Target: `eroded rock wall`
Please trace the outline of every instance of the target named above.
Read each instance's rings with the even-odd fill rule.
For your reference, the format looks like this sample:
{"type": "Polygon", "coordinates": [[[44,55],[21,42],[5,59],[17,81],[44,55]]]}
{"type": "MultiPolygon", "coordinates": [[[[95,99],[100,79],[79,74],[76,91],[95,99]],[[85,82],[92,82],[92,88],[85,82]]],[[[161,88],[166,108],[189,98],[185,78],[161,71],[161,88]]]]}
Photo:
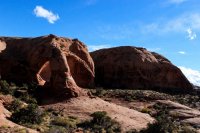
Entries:
{"type": "Polygon", "coordinates": [[[86,46],[81,42],[76,39],[76,40],[69,39],[52,35],[47,35],[49,36],[45,36],[34,38],[24,38],[2,37],[0,39],[0,74],[2,79],[4,79],[21,83],[21,82],[25,83],[36,82],[40,85],[50,89],[48,90],[56,94],[66,93],[71,96],[77,96],[81,94],[81,87],[93,87],[94,83],[94,66],[93,61],[89,54],[86,46]]]}

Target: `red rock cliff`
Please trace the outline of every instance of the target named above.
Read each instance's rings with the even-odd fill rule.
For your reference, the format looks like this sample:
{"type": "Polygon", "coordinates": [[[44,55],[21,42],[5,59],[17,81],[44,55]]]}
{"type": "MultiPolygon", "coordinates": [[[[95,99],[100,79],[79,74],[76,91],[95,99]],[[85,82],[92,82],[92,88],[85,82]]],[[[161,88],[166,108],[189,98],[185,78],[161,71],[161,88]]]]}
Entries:
{"type": "Polygon", "coordinates": [[[52,35],[33,38],[24,38],[2,37],[0,39],[0,74],[2,79],[23,83],[33,82],[37,82],[39,85],[47,87],[52,92],[56,94],[66,93],[71,96],[77,96],[81,94],[81,87],[92,87],[94,84],[94,66],[93,61],[89,54],[86,46],[81,42],[76,39],[73,40],[61,37],[59,37],[52,35]]]}
{"type": "Polygon", "coordinates": [[[96,75],[95,80],[96,85],[104,87],[113,88],[119,88],[140,89],[172,89],[176,90],[180,89],[182,91],[189,90],[193,88],[192,86],[180,70],[164,57],[156,53],[150,52],[143,48],[140,48],[128,46],[119,47],[99,50],[92,52],[91,55],[94,61],[95,65],[95,71],[96,75]]]}

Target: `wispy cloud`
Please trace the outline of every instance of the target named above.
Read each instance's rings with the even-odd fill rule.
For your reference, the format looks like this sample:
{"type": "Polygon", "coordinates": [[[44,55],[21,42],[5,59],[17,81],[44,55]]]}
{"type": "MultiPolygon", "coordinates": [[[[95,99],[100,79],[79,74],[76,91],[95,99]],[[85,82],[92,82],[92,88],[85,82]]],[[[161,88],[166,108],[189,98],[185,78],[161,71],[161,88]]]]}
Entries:
{"type": "Polygon", "coordinates": [[[184,55],[187,53],[184,51],[180,51],[177,53],[184,55]]]}
{"type": "Polygon", "coordinates": [[[53,12],[46,9],[41,6],[36,6],[34,10],[34,14],[38,17],[41,17],[47,19],[48,22],[52,24],[56,22],[54,21],[57,21],[59,18],[58,14],[54,14],[53,12]]]}
{"type": "Polygon", "coordinates": [[[180,4],[187,1],[188,0],[168,0],[168,3],[173,4],[180,4]]]}
{"type": "Polygon", "coordinates": [[[97,30],[97,36],[102,37],[100,38],[107,39],[120,40],[129,38],[133,38],[138,36],[138,34],[143,34],[160,35],[173,34],[173,33],[182,35],[186,34],[186,30],[187,32],[189,28],[192,29],[192,34],[190,34],[190,38],[191,40],[196,38],[197,36],[196,32],[200,32],[200,13],[192,12],[188,13],[185,13],[178,16],[176,16],[172,18],[161,18],[149,23],[138,22],[126,23],[119,25],[102,25],[98,27],[97,26],[96,32],[97,30]]]}
{"type": "Polygon", "coordinates": [[[191,30],[193,29],[189,28],[185,31],[187,31],[188,35],[187,37],[191,40],[197,39],[196,38],[197,36],[195,32],[191,30]]]}
{"type": "Polygon", "coordinates": [[[157,52],[161,50],[161,48],[147,48],[148,51],[157,52]]]}
{"type": "Polygon", "coordinates": [[[184,51],[180,51],[177,53],[184,55],[187,53],[184,51]]]}
{"type": "Polygon", "coordinates": [[[166,19],[158,20],[158,21],[147,24],[143,24],[143,26],[141,26],[141,32],[146,33],[162,34],[175,32],[176,33],[185,33],[186,30],[189,34],[190,39],[195,39],[197,35],[192,30],[192,29],[196,31],[200,31],[200,14],[198,13],[186,13],[188,14],[184,14],[171,19],[166,19]]]}
{"type": "Polygon", "coordinates": [[[188,68],[181,66],[179,67],[183,73],[188,79],[191,83],[197,86],[200,86],[200,72],[196,70],[190,69],[192,68],[188,68]]]}
{"type": "Polygon", "coordinates": [[[106,48],[112,47],[109,45],[88,45],[89,50],[90,52],[101,49],[106,48]]]}

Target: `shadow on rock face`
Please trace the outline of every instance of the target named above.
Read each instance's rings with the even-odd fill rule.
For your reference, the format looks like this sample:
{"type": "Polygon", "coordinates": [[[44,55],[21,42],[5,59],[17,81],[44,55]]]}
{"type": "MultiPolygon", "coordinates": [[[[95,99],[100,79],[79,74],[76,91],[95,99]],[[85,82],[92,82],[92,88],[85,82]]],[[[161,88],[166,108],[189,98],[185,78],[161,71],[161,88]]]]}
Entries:
{"type": "Polygon", "coordinates": [[[21,83],[29,83],[34,82],[41,86],[46,93],[53,94],[52,97],[61,95],[65,94],[69,97],[76,97],[85,94],[82,91],[81,87],[93,87],[94,83],[94,66],[93,61],[89,54],[85,45],[81,42],[77,40],[73,40],[61,37],[57,37],[52,35],[33,38],[25,38],[3,37],[0,38],[0,74],[2,78],[12,82],[21,83]]]}
{"type": "Polygon", "coordinates": [[[167,59],[161,55],[153,52],[148,51],[144,48],[133,47],[129,46],[122,46],[113,48],[98,50],[91,53],[93,59],[95,64],[95,83],[101,87],[109,88],[138,89],[152,89],[169,91],[188,92],[193,89],[192,85],[190,83],[180,70],[180,69],[175,66],[167,59]]]}

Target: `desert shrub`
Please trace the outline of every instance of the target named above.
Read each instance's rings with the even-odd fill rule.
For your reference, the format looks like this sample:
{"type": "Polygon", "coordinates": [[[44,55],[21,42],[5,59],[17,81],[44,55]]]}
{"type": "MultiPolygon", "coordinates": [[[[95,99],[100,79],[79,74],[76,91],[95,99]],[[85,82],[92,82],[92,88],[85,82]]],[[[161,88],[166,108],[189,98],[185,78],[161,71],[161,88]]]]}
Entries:
{"type": "Polygon", "coordinates": [[[54,132],[58,133],[56,132],[60,133],[64,133],[73,132],[76,128],[77,130],[77,123],[79,122],[77,118],[75,117],[67,117],[55,116],[57,117],[53,117],[50,123],[49,128],[46,132],[49,133],[56,133],[54,132]]]}
{"type": "Polygon", "coordinates": [[[110,118],[111,117],[107,116],[107,113],[103,111],[97,111],[99,112],[95,112],[92,114],[90,115],[94,118],[90,121],[86,121],[78,125],[81,127],[92,132],[102,132],[113,133],[117,133],[121,132],[121,128],[119,124],[120,123],[118,123],[110,118]]]}
{"type": "Polygon", "coordinates": [[[0,80],[0,92],[2,92],[4,94],[9,94],[13,95],[14,91],[15,90],[11,88],[7,82],[8,81],[2,80],[0,80]]]}
{"type": "Polygon", "coordinates": [[[21,85],[23,86],[16,86],[16,84],[14,83],[10,83],[10,84],[5,80],[0,80],[0,93],[7,94],[9,94],[27,103],[35,103],[33,104],[37,103],[36,96],[36,91],[38,87],[38,85],[34,83],[26,84],[21,85]]]}
{"type": "Polygon", "coordinates": [[[141,112],[144,113],[150,113],[151,111],[149,108],[145,107],[141,109],[141,112]]]}
{"type": "Polygon", "coordinates": [[[158,121],[153,124],[149,124],[147,129],[141,131],[140,133],[178,133],[180,130],[179,126],[177,124],[176,125],[174,121],[167,117],[162,117],[156,120],[158,121]]]}
{"type": "Polygon", "coordinates": [[[100,88],[96,89],[96,90],[93,94],[96,96],[101,97],[105,95],[106,94],[106,90],[103,89],[103,88],[100,88]]]}
{"type": "Polygon", "coordinates": [[[37,104],[37,100],[32,96],[27,93],[25,93],[25,94],[20,96],[19,99],[27,103],[32,104],[37,104]]]}
{"type": "Polygon", "coordinates": [[[69,133],[68,129],[65,128],[61,126],[50,126],[49,130],[45,131],[45,133],[69,133]]]}
{"type": "MultiPolygon", "coordinates": [[[[157,103],[153,106],[157,111],[157,113],[155,117],[156,118],[156,122],[152,124],[149,124],[147,129],[145,129],[139,132],[142,133],[196,133],[196,130],[187,126],[183,125],[181,125],[181,123],[177,121],[176,117],[174,117],[169,114],[169,110],[168,107],[157,103]]],[[[133,133],[135,133],[134,131],[133,133]]]]}
{"type": "Polygon", "coordinates": [[[36,104],[29,104],[27,107],[19,109],[20,110],[16,110],[16,112],[15,112],[11,115],[11,119],[12,121],[17,123],[20,124],[40,124],[42,122],[44,115],[43,111],[41,109],[40,110],[36,104]]]}
{"type": "Polygon", "coordinates": [[[14,127],[4,126],[0,126],[0,133],[29,133],[29,131],[28,130],[24,128],[14,127]]]}
{"type": "Polygon", "coordinates": [[[78,119],[72,118],[67,118],[61,117],[57,117],[53,120],[52,120],[51,124],[53,125],[66,127],[67,128],[76,128],[77,120],[78,119]]]}
{"type": "Polygon", "coordinates": [[[197,133],[197,131],[193,128],[189,126],[183,126],[182,129],[181,133],[197,133]]]}
{"type": "Polygon", "coordinates": [[[11,104],[7,105],[6,107],[9,111],[14,112],[15,110],[15,112],[22,108],[23,104],[19,99],[14,99],[11,104]]]}

